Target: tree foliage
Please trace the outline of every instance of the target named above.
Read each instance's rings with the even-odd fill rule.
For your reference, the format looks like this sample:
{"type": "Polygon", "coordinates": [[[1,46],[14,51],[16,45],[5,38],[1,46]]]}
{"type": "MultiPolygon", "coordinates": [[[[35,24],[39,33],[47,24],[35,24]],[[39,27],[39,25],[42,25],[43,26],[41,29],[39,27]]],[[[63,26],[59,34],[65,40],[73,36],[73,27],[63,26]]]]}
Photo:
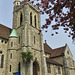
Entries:
{"type": "MultiPolygon", "coordinates": [[[[36,1],[37,1],[35,5],[37,5],[37,8],[40,9],[41,14],[44,14],[42,15],[47,14],[49,16],[46,20],[46,22],[43,26],[42,24],[42,29],[45,29],[46,27],[46,29],[50,26],[48,25],[52,25],[52,29],[54,30],[58,30],[61,25],[63,27],[63,31],[64,29],[66,34],[68,30],[69,32],[69,33],[68,37],[72,36],[72,40],[73,39],[75,38],[75,0],[24,0],[23,2],[27,3],[25,2],[29,1],[33,3],[36,1]],[[51,22],[53,21],[53,20],[57,23],[54,25],[53,26],[51,22]]],[[[58,32],[54,32],[57,34],[58,34],[58,32]]],[[[55,34],[51,34],[52,36],[55,34]]],[[[41,30],[38,31],[41,32],[41,30]]]]}
{"type": "Polygon", "coordinates": [[[24,61],[29,62],[31,60],[33,60],[33,56],[31,52],[27,51],[28,52],[22,52],[21,54],[24,61]]]}

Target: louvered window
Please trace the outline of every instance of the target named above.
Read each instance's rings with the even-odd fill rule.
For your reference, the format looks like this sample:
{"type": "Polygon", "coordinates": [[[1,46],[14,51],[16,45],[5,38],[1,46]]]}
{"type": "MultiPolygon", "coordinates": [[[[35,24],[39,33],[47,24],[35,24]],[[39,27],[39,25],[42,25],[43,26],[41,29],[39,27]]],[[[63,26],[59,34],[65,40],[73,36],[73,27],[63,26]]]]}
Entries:
{"type": "Polygon", "coordinates": [[[22,25],[23,20],[23,16],[21,12],[20,17],[20,25],[22,25]]]}
{"type": "Polygon", "coordinates": [[[34,24],[36,28],[36,14],[34,17],[34,24]]]}
{"type": "Polygon", "coordinates": [[[30,25],[32,25],[32,11],[30,14],[30,25]]]}

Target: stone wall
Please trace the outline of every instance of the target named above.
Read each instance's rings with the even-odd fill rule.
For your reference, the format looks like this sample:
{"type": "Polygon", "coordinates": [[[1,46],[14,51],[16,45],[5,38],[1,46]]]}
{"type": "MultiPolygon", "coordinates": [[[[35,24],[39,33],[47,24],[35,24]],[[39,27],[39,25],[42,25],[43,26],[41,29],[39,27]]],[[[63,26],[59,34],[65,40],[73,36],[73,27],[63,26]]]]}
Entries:
{"type": "Polygon", "coordinates": [[[48,68],[47,66],[47,70],[48,74],[47,72],[47,75],[63,75],[62,70],[62,66],[56,65],[50,63],[46,63],[47,65],[50,64],[50,73],[48,72],[48,68]],[[60,74],[58,71],[58,66],[60,69],[60,74]]]}
{"type": "Polygon", "coordinates": [[[0,75],[5,75],[6,73],[6,67],[7,55],[7,47],[8,43],[7,39],[1,38],[0,39],[0,75]],[[4,55],[3,64],[3,68],[1,68],[1,59],[2,55],[4,55]]]}

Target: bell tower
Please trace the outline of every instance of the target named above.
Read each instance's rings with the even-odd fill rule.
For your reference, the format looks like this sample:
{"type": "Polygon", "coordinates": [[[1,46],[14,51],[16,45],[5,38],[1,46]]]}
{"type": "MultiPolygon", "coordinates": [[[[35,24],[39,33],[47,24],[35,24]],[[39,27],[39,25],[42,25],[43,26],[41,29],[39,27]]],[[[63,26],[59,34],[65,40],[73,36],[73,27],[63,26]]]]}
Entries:
{"type": "MultiPolygon", "coordinates": [[[[37,70],[37,75],[47,75],[47,74],[46,70],[47,72],[46,65],[46,60],[44,56],[44,52],[43,41],[43,36],[41,32],[40,35],[38,34],[40,29],[41,29],[40,18],[40,11],[37,7],[32,4],[33,3],[28,2],[28,0],[25,0],[21,2],[20,0],[15,0],[14,4],[13,19],[13,29],[16,29],[18,36],[19,44],[19,48],[20,52],[21,52],[25,51],[23,52],[29,51],[31,52],[34,58],[33,61],[29,62],[31,63],[27,65],[22,59],[22,57],[20,57],[21,59],[21,75],[34,75],[34,71],[33,67],[38,64],[39,70],[38,72],[37,70]]],[[[20,53],[19,55],[21,56],[20,53]]]]}

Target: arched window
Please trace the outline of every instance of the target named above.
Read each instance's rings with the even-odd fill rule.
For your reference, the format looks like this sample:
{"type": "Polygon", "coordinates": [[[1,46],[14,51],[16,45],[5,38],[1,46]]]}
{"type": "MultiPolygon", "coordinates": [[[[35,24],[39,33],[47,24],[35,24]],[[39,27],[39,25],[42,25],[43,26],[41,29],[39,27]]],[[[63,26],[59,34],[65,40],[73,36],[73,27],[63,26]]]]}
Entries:
{"type": "Polygon", "coordinates": [[[18,72],[20,72],[20,65],[21,65],[19,61],[18,68],[18,72]]]}
{"type": "Polygon", "coordinates": [[[58,68],[58,72],[60,75],[61,71],[59,65],[58,68]]]}
{"type": "Polygon", "coordinates": [[[11,71],[11,64],[10,66],[10,73],[11,71]]]}
{"type": "Polygon", "coordinates": [[[35,35],[34,37],[34,45],[35,43],[35,35]]]}
{"type": "Polygon", "coordinates": [[[19,45],[20,43],[20,35],[19,37],[19,45]]]}
{"type": "Polygon", "coordinates": [[[4,55],[2,55],[1,58],[1,68],[3,68],[4,59],[4,55]]]}
{"type": "Polygon", "coordinates": [[[20,25],[22,25],[23,20],[23,16],[21,12],[20,17],[20,25]]]}
{"type": "Polygon", "coordinates": [[[36,28],[36,14],[34,17],[34,24],[36,28]]]}
{"type": "Polygon", "coordinates": [[[48,73],[51,73],[51,67],[49,63],[47,63],[47,69],[48,73]]]}
{"type": "Polygon", "coordinates": [[[17,4],[18,6],[18,3],[17,4]]]}
{"type": "Polygon", "coordinates": [[[13,42],[11,42],[11,47],[13,47],[13,42]]]}
{"type": "Polygon", "coordinates": [[[10,55],[10,59],[12,59],[12,52],[10,55]]]}
{"type": "Polygon", "coordinates": [[[32,25],[32,11],[30,14],[30,25],[32,25]]]}

